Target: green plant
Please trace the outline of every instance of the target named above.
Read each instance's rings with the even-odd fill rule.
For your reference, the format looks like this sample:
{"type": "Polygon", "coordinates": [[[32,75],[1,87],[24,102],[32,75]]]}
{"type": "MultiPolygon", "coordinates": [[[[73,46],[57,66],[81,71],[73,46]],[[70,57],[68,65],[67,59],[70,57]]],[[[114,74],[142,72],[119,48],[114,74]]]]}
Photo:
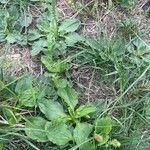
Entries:
{"type": "Polygon", "coordinates": [[[131,10],[133,8],[134,8],[137,2],[137,0],[114,0],[118,3],[119,3],[124,7],[131,10]]]}
{"type": "MultiPolygon", "coordinates": [[[[150,106],[149,97],[149,74],[150,64],[149,45],[145,43],[138,27],[139,23],[131,17],[128,19],[124,18],[119,25],[114,23],[118,32],[105,36],[105,31],[102,29],[103,35],[99,38],[87,37],[85,38],[77,32],[84,23],[84,19],[82,24],[78,19],[63,19],[58,15],[57,8],[57,0],[14,0],[10,1],[4,0],[0,0],[0,22],[0,37],[2,44],[9,46],[14,43],[24,45],[28,44],[28,48],[32,47],[31,52],[33,56],[37,55],[41,56],[41,61],[43,68],[40,75],[33,76],[29,74],[25,74],[20,77],[10,75],[6,76],[3,66],[5,56],[0,57],[1,62],[0,69],[0,149],[21,149],[19,148],[42,150],[52,149],[71,150],[104,150],[122,149],[126,150],[141,149],[149,149],[149,132],[150,114],[149,110],[150,106]],[[79,104],[80,97],[74,87],[74,81],[69,82],[70,76],[70,67],[74,71],[75,64],[75,70],[79,71],[83,69],[94,70],[94,74],[90,82],[93,85],[87,90],[92,90],[95,80],[99,89],[99,83],[104,82],[101,86],[105,88],[105,83],[114,89],[115,95],[109,99],[100,100],[94,103],[79,104]],[[42,15],[37,18],[30,15],[30,7],[35,7],[42,15]],[[100,75],[103,81],[95,79],[96,75],[100,75]]],[[[130,10],[134,7],[135,1],[117,1],[109,0],[108,11],[103,4],[99,7],[99,2],[97,0],[88,2],[84,7],[85,0],[80,9],[75,12],[75,14],[84,14],[86,10],[92,12],[94,17],[99,21],[99,10],[102,11],[102,18],[100,20],[100,27],[104,17],[108,18],[111,12],[111,19],[116,18],[117,9],[114,17],[113,14],[112,2],[117,2],[122,6],[130,10]],[[105,15],[103,16],[103,11],[107,11],[105,15]]],[[[67,1],[70,6],[72,1],[67,1]]]]}
{"type": "MultiPolygon", "coordinates": [[[[67,104],[67,111],[65,111],[62,105],[58,102],[46,100],[41,99],[36,102],[41,112],[45,115],[47,119],[51,121],[51,122],[45,120],[41,118],[31,118],[26,124],[25,129],[27,127],[26,134],[31,138],[38,141],[46,141],[48,140],[58,145],[66,145],[70,141],[75,141],[76,144],[75,149],[79,148],[83,150],[85,145],[90,145],[90,149],[93,149],[94,143],[88,142],[84,143],[89,137],[89,136],[93,130],[93,126],[86,122],[82,121],[82,117],[83,118],[89,115],[88,114],[96,111],[96,107],[91,104],[87,104],[80,106],[77,109],[76,106],[78,103],[78,96],[77,92],[73,89],[67,80],[60,79],[59,74],[65,71],[66,67],[66,62],[62,60],[55,61],[53,58],[53,54],[59,49],[60,45],[57,43],[63,43],[67,46],[72,46],[79,41],[84,40],[77,33],[73,33],[79,28],[80,22],[76,19],[68,19],[63,22],[59,27],[58,20],[56,14],[55,7],[56,3],[52,0],[52,17],[49,21],[42,19],[39,20],[37,26],[40,31],[43,31],[44,34],[41,34],[35,31],[30,32],[29,35],[30,39],[36,40],[42,37],[46,37],[37,41],[33,44],[32,55],[36,55],[42,50],[46,56],[42,56],[42,62],[50,73],[53,73],[52,78],[57,91],[58,96],[67,104]],[[42,137],[40,136],[40,132],[38,133],[39,135],[37,136],[37,132],[32,132],[32,129],[28,130],[28,128],[32,128],[32,126],[37,126],[37,129],[41,130],[42,129],[46,132],[46,136],[42,137]],[[71,132],[71,128],[73,129],[74,126],[73,136],[71,132]],[[37,51],[39,47],[39,51],[37,51]],[[39,139],[36,137],[40,137],[39,139]]],[[[97,146],[103,145],[107,143],[109,139],[109,134],[112,128],[111,119],[106,117],[107,118],[98,119],[96,120],[95,129],[95,139],[97,142],[97,146]],[[102,138],[97,140],[96,136],[102,138]]]]}
{"type": "Polygon", "coordinates": [[[31,16],[27,17],[28,21],[28,23],[24,23],[21,21],[22,17],[25,17],[23,16],[21,17],[18,11],[16,6],[11,6],[10,8],[6,9],[0,9],[0,18],[1,22],[0,29],[1,30],[0,35],[0,42],[4,42],[7,41],[9,43],[16,43],[25,45],[27,44],[27,40],[26,35],[22,34],[21,34],[23,27],[28,27],[30,24],[32,20],[32,17],[31,16]],[[13,17],[10,16],[13,15],[13,17]]]}
{"type": "Polygon", "coordinates": [[[40,52],[53,56],[53,54],[56,58],[60,55],[64,54],[67,47],[68,46],[73,46],[78,42],[84,40],[84,38],[77,33],[75,32],[79,27],[81,23],[79,20],[75,19],[67,19],[60,23],[59,19],[58,21],[58,16],[56,10],[57,10],[55,5],[54,7],[55,4],[53,4],[51,8],[48,9],[37,21],[37,25],[38,30],[29,30],[28,33],[28,41],[31,42],[35,41],[32,46],[32,50],[31,53],[33,56],[39,54],[40,52]]]}
{"type": "Polygon", "coordinates": [[[130,54],[130,58],[132,63],[136,64],[138,67],[143,66],[150,63],[149,47],[150,46],[146,44],[143,40],[139,38],[135,38],[127,48],[130,54]]]}
{"type": "MultiPolygon", "coordinates": [[[[26,10],[29,5],[29,1],[20,0],[19,3],[16,0],[8,1],[3,0],[5,1],[0,1],[1,4],[2,2],[2,5],[0,5],[0,18],[1,22],[0,29],[0,42],[3,42],[8,41],[6,42],[10,44],[15,43],[17,43],[22,45],[26,45],[27,43],[27,36],[25,30],[24,32],[24,28],[30,27],[29,26],[32,22],[32,16],[28,10],[26,10]]],[[[35,0],[34,2],[36,2],[35,0]]]]}
{"type": "MultiPolygon", "coordinates": [[[[112,129],[112,121],[110,117],[97,118],[96,120],[90,119],[90,114],[96,111],[96,106],[93,104],[78,105],[78,95],[76,91],[72,88],[68,81],[55,76],[53,78],[53,82],[56,88],[56,91],[52,88],[48,82],[44,82],[50,79],[48,78],[43,80],[43,82],[33,87],[33,79],[30,75],[29,77],[25,77],[18,81],[15,87],[16,101],[14,101],[13,108],[9,107],[8,103],[4,101],[5,106],[1,106],[2,110],[3,121],[0,122],[0,125],[4,131],[0,130],[3,135],[10,130],[14,132],[20,127],[23,129],[28,137],[29,138],[39,142],[46,142],[50,141],[54,144],[70,148],[75,149],[79,148],[81,150],[85,148],[85,146],[90,146],[89,149],[93,149],[95,147],[104,146],[109,140],[109,136],[112,129]],[[30,117],[22,114],[21,112],[21,108],[25,108],[32,111],[32,108],[36,108],[38,111],[38,115],[30,117]],[[67,142],[74,141],[71,145],[67,142]],[[59,100],[57,99],[59,95],[59,100]],[[41,115],[44,114],[45,116],[41,115]]],[[[36,83],[34,80],[34,84],[36,83]]]]}
{"type": "MultiPolygon", "coordinates": [[[[86,122],[78,122],[77,119],[81,117],[83,117],[89,113],[95,111],[95,110],[94,106],[90,105],[90,104],[82,106],[79,107],[75,112],[71,112],[71,108],[69,111],[70,115],[65,115],[64,111],[61,105],[57,102],[52,102],[47,100],[44,101],[39,103],[40,110],[42,111],[51,122],[45,120],[41,118],[33,117],[28,121],[30,122],[27,121],[25,128],[26,134],[31,138],[38,141],[46,141],[48,140],[58,145],[66,145],[68,142],[73,140],[77,145],[75,148],[76,150],[79,146],[80,149],[84,149],[84,147],[90,144],[90,145],[89,149],[93,149],[94,145],[93,146],[94,142],[91,146],[91,142],[87,142],[93,140],[93,137],[92,139],[88,136],[92,133],[93,129],[94,126],[86,122]],[[66,120],[75,122],[76,126],[75,124],[74,130],[72,127],[73,124],[70,121],[69,125],[66,120]],[[47,134],[43,134],[41,133],[36,131],[35,127],[38,130],[44,131],[42,132],[47,134]],[[46,136],[42,138],[41,134],[46,136]],[[72,136],[71,130],[73,130],[73,135],[72,136]],[[35,130],[33,133],[34,128],[35,130]]],[[[101,146],[105,144],[106,144],[109,139],[109,133],[111,130],[111,119],[106,117],[107,118],[98,119],[96,120],[94,137],[97,142],[96,146],[101,146]]]]}
{"type": "Polygon", "coordinates": [[[138,29],[140,22],[141,21],[129,18],[125,19],[124,18],[121,22],[120,20],[119,27],[119,31],[124,38],[127,39],[131,39],[135,37],[139,34],[139,27],[138,29]]]}
{"type": "Polygon", "coordinates": [[[40,52],[42,51],[45,53],[52,53],[53,49],[59,49],[56,51],[60,51],[63,52],[66,48],[68,46],[72,46],[80,40],[82,40],[81,36],[80,36],[76,33],[74,33],[78,28],[80,24],[80,21],[76,19],[67,19],[59,26],[57,26],[56,21],[55,22],[52,18],[52,21],[45,20],[43,17],[39,19],[37,25],[38,29],[43,33],[39,33],[37,30],[33,30],[29,31],[28,38],[29,41],[33,41],[35,40],[37,41],[33,43],[32,50],[32,55],[36,55],[40,52]],[[74,37],[77,40],[73,40],[74,37]]]}

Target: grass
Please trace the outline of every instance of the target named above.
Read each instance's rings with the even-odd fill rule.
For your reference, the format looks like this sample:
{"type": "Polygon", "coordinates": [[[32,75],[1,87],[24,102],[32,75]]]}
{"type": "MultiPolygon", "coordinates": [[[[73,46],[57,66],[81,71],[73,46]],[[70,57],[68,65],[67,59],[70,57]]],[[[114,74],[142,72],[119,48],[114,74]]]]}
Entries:
{"type": "Polygon", "coordinates": [[[0,69],[0,149],[33,149],[40,150],[45,149],[60,150],[120,150],[149,150],[150,144],[150,132],[149,128],[150,124],[150,79],[150,46],[147,42],[147,35],[149,28],[143,28],[143,23],[149,20],[142,13],[136,20],[136,7],[138,7],[137,1],[112,1],[100,2],[96,0],[90,1],[79,1],[69,2],[52,0],[51,2],[47,1],[26,1],[20,0],[18,3],[14,0],[9,2],[5,1],[0,2],[0,18],[1,22],[0,29],[0,47],[1,51],[0,62],[1,62],[0,69]],[[34,16],[32,13],[35,9],[39,12],[40,16],[34,16]],[[32,61],[26,65],[22,62],[24,56],[25,62],[32,61]],[[37,67],[36,72],[32,68],[34,63],[37,67]],[[34,62],[34,58],[40,61],[34,62]],[[18,68],[18,62],[21,63],[18,68]],[[17,7],[18,11],[14,12],[17,7]],[[12,23],[13,28],[9,25],[12,23]],[[58,2],[59,8],[57,6],[58,2]]]}

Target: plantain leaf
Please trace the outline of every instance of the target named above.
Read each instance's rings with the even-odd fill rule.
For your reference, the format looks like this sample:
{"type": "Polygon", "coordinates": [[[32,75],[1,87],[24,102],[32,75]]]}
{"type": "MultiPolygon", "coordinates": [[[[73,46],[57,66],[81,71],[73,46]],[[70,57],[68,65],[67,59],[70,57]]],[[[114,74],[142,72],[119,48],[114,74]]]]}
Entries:
{"type": "Polygon", "coordinates": [[[31,28],[28,32],[28,39],[29,41],[33,41],[38,39],[43,35],[39,33],[38,30],[34,29],[31,30],[31,28]]]}
{"type": "Polygon", "coordinates": [[[95,135],[95,139],[98,143],[99,141],[98,146],[100,146],[106,144],[109,139],[109,134],[112,129],[112,121],[110,117],[106,117],[99,119],[99,117],[96,121],[95,126],[95,133],[94,137],[95,135]]]}
{"type": "Polygon", "coordinates": [[[100,118],[99,120],[99,117],[96,121],[95,128],[95,133],[98,134],[104,135],[108,135],[112,129],[112,121],[110,117],[103,117],[105,118],[100,118]]]}
{"type": "Polygon", "coordinates": [[[6,40],[5,37],[6,39],[6,34],[4,32],[0,32],[0,42],[4,42],[6,40]]]}
{"type": "Polygon", "coordinates": [[[71,33],[65,36],[65,41],[68,47],[69,46],[74,46],[76,43],[84,41],[84,38],[80,35],[78,33],[74,32],[75,33],[71,33]]]}
{"type": "Polygon", "coordinates": [[[84,146],[78,145],[75,146],[68,150],[79,150],[77,149],[84,150],[95,150],[95,146],[93,142],[89,142],[89,141],[88,139],[86,143],[84,143],[84,146]]]}
{"type": "Polygon", "coordinates": [[[78,94],[72,87],[68,86],[65,88],[59,88],[57,92],[60,97],[67,103],[70,108],[74,109],[78,102],[78,94]]]}
{"type": "Polygon", "coordinates": [[[72,140],[72,136],[70,130],[68,130],[67,125],[63,123],[59,122],[47,122],[46,124],[47,136],[49,140],[55,144],[60,145],[64,145],[68,143],[68,142],[72,140]]]}
{"type": "Polygon", "coordinates": [[[64,72],[67,66],[67,63],[61,60],[53,61],[51,57],[49,56],[43,56],[41,59],[42,62],[50,72],[55,73],[60,73],[64,72]]]}
{"type": "Polygon", "coordinates": [[[28,107],[33,107],[37,105],[37,100],[40,92],[38,88],[39,87],[33,87],[29,89],[21,93],[20,92],[18,96],[21,107],[22,105],[28,107]]]}
{"type": "Polygon", "coordinates": [[[60,103],[44,99],[42,99],[38,101],[38,105],[42,113],[46,115],[45,116],[50,120],[53,120],[58,119],[64,116],[65,116],[65,115],[62,105],[60,103]]]}
{"type": "Polygon", "coordinates": [[[39,30],[43,32],[47,32],[46,33],[50,32],[50,22],[47,20],[41,17],[41,19],[40,17],[37,21],[37,24],[36,25],[39,30]]]}
{"type": "Polygon", "coordinates": [[[7,23],[9,16],[10,18],[8,11],[5,9],[0,9],[0,31],[6,31],[6,30],[8,23],[7,23]]]}
{"type": "Polygon", "coordinates": [[[61,79],[57,76],[56,76],[52,78],[54,79],[53,80],[55,84],[56,88],[66,88],[68,85],[69,84],[67,80],[63,79],[61,79]]]}
{"type": "Polygon", "coordinates": [[[78,19],[67,19],[63,21],[59,28],[59,32],[63,32],[67,33],[76,31],[79,27],[81,23],[78,19]]]}
{"type": "Polygon", "coordinates": [[[76,110],[76,112],[78,117],[82,117],[88,115],[88,114],[96,111],[96,106],[95,106],[91,104],[86,104],[81,106],[76,110]]]}
{"type": "Polygon", "coordinates": [[[47,46],[48,46],[47,43],[46,39],[42,38],[44,39],[39,39],[39,40],[34,42],[32,46],[32,48],[31,55],[34,56],[38,54],[42,51],[45,51],[47,46]]]}
{"type": "Polygon", "coordinates": [[[16,93],[20,93],[26,90],[27,90],[32,87],[32,77],[33,76],[29,75],[28,76],[23,78],[18,81],[16,85],[15,90],[16,93]]]}
{"type": "Polygon", "coordinates": [[[80,145],[79,149],[81,149],[81,150],[88,144],[89,146],[89,142],[85,142],[87,141],[89,136],[92,131],[93,127],[91,124],[85,123],[79,123],[74,130],[73,133],[74,138],[77,145],[80,145]]]}
{"type": "Polygon", "coordinates": [[[30,15],[24,14],[26,15],[22,15],[20,18],[20,25],[23,27],[28,27],[32,22],[32,15],[30,15]]]}
{"type": "Polygon", "coordinates": [[[30,117],[26,123],[25,126],[25,132],[28,137],[39,142],[44,142],[48,141],[48,137],[47,139],[45,127],[47,121],[41,117],[30,117]]]}

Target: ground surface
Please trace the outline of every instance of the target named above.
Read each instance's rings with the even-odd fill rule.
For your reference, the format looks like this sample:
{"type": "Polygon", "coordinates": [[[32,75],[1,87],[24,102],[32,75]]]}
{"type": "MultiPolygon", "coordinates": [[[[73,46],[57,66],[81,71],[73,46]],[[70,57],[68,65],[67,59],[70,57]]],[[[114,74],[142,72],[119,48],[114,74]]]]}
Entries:
{"type": "MultiPolygon", "coordinates": [[[[112,10],[107,10],[106,6],[106,2],[102,0],[97,3],[93,11],[94,3],[95,5],[95,0],[85,1],[81,3],[84,3],[84,8],[82,7],[77,11],[73,8],[69,6],[65,0],[58,0],[58,10],[62,17],[62,20],[66,18],[73,18],[75,17],[81,20],[83,25],[80,31],[84,36],[95,37],[99,36],[105,30],[110,37],[115,34],[116,26],[116,20],[122,19],[122,17],[130,17],[126,11],[118,6],[113,6],[112,10]]],[[[72,77],[77,86],[77,90],[78,89],[82,91],[80,96],[81,102],[92,101],[102,99],[106,99],[113,98],[116,94],[116,92],[112,85],[104,83],[96,78],[100,78],[97,72],[94,71],[94,69],[84,68],[85,67],[72,71],[72,77]]],[[[12,63],[12,67],[11,74],[20,74],[23,72],[28,71],[33,74],[37,74],[41,73],[41,66],[37,58],[32,58],[30,54],[31,46],[23,46],[13,45],[9,51],[7,55],[11,57],[12,63]]],[[[140,0],[132,12],[132,17],[140,21],[139,28],[141,30],[149,28],[149,19],[144,17],[144,13],[142,7],[146,2],[146,0],[140,0]]],[[[30,11],[34,18],[38,17],[43,12],[40,8],[33,6],[30,11]]],[[[148,43],[150,43],[150,33],[147,33],[144,40],[148,43]]],[[[75,1],[75,5],[79,6],[79,3],[75,1]]],[[[34,26],[34,21],[32,25],[34,26]]]]}
{"type": "MultiPolygon", "coordinates": [[[[106,105],[98,117],[99,118],[106,114],[111,115],[114,124],[115,130],[113,131],[114,137],[123,140],[123,145],[126,150],[126,144],[130,147],[133,143],[137,150],[143,150],[143,145],[150,143],[149,137],[150,133],[149,126],[150,123],[145,116],[145,112],[148,112],[148,118],[150,112],[146,107],[150,103],[149,98],[149,91],[150,83],[149,68],[141,61],[140,54],[137,56],[141,62],[136,66],[136,64],[132,64],[132,57],[130,61],[130,54],[123,56],[119,56],[126,60],[121,64],[119,57],[117,64],[115,58],[111,62],[111,57],[105,66],[105,61],[99,57],[97,58],[98,53],[94,53],[94,49],[87,47],[82,43],[84,46],[80,48],[76,46],[69,48],[65,54],[65,56],[71,56],[79,52],[83,52],[85,47],[87,53],[75,58],[74,60],[69,62],[71,64],[71,68],[64,73],[65,79],[69,80],[79,95],[79,104],[85,104],[89,102],[100,102],[98,109],[102,108],[101,102],[106,105]],[[121,83],[127,80],[127,86],[125,83],[125,87],[121,87],[121,83]],[[119,64],[123,65],[122,68],[117,66],[119,64]],[[126,72],[128,76],[124,76],[126,72]],[[125,78],[122,81],[122,76],[125,78]],[[94,55],[87,55],[91,53],[94,55]],[[125,69],[120,71],[121,68],[125,69]],[[129,74],[127,73],[129,68],[129,74]],[[132,71],[132,66],[134,70],[132,71]],[[129,63],[125,63],[129,61],[129,63]]],[[[119,26],[121,22],[127,19],[136,20],[137,22],[137,27],[135,31],[140,34],[143,39],[141,40],[149,49],[150,39],[150,18],[145,17],[142,7],[143,7],[147,0],[139,0],[137,4],[133,9],[129,11],[125,8],[117,4],[113,4],[108,10],[108,5],[106,0],[81,0],[75,1],[70,7],[65,0],[58,0],[57,6],[61,21],[67,18],[77,18],[82,22],[78,32],[89,40],[89,38],[101,40],[104,34],[110,40],[114,38],[118,33],[119,36],[119,26]]],[[[30,43],[24,46],[21,46],[17,44],[9,44],[0,43],[0,57],[3,56],[5,61],[1,62],[4,68],[4,76],[12,75],[16,78],[18,78],[25,73],[32,73],[36,78],[45,73],[46,68],[41,62],[41,55],[31,56],[32,44],[30,43]]],[[[37,5],[31,5],[29,11],[33,16],[32,24],[28,27],[32,29],[36,27],[36,19],[43,14],[43,10],[41,6],[37,5]]],[[[37,110],[25,108],[21,106],[21,111],[18,113],[29,116],[43,116],[47,119],[40,111],[39,115],[37,110]]],[[[17,139],[10,141],[10,144],[7,149],[11,149],[11,143],[15,148],[21,145],[22,149],[26,149],[26,145],[17,139]],[[17,146],[15,147],[16,142],[17,146]]],[[[28,149],[30,150],[30,146],[45,147],[51,148],[51,143],[43,144],[33,141],[33,145],[27,144],[28,149]]],[[[128,39],[128,43],[132,44],[132,39],[128,39]]],[[[127,26],[127,37],[129,32],[127,26]]],[[[105,43],[106,48],[107,50],[107,41],[105,43]]],[[[11,105],[11,101],[9,98],[8,101],[11,105]]],[[[59,99],[60,100],[58,95],[54,95],[59,99]]],[[[149,55],[149,51],[145,54],[149,55]]],[[[109,52],[107,57],[109,59],[109,52]]],[[[1,116],[1,109],[0,111],[0,118],[1,116]]],[[[51,91],[47,92],[51,94],[51,91]]],[[[150,150],[145,148],[144,150],[150,150]]],[[[134,150],[131,147],[130,150],[134,150]]],[[[136,34],[138,38],[138,34],[136,34]]],[[[136,49],[135,44],[134,47],[136,49]]]]}
{"type": "MultiPolygon", "coordinates": [[[[100,0],[101,1],[96,1],[97,2],[96,6],[98,6],[95,11],[94,13],[92,9],[94,7],[95,1],[96,0],[84,1],[83,0],[84,6],[85,7],[81,9],[77,12],[74,12],[72,8],[68,6],[67,2],[63,0],[60,0],[58,3],[59,11],[62,15],[64,18],[75,17],[80,18],[83,24],[83,29],[82,27],[81,33],[86,36],[92,37],[96,37],[101,35],[101,32],[106,31],[110,38],[115,34],[116,30],[116,21],[122,19],[122,17],[131,17],[124,9],[119,6],[114,6],[109,12],[106,7],[106,1],[100,0]]],[[[100,78],[99,73],[94,71],[94,69],[90,69],[87,67],[79,68],[81,69],[73,70],[72,72],[72,76],[73,80],[77,85],[77,89],[80,89],[77,91],[82,91],[80,96],[81,102],[93,101],[98,100],[114,98],[116,94],[117,93],[113,87],[113,86],[103,82],[100,78]]],[[[144,13],[142,7],[148,1],[144,0],[139,0],[138,3],[132,12],[132,18],[136,19],[140,21],[139,26],[139,30],[143,30],[149,28],[150,20],[147,18],[145,18],[144,13]]],[[[150,44],[150,34],[148,31],[145,37],[145,41],[150,44]]]]}

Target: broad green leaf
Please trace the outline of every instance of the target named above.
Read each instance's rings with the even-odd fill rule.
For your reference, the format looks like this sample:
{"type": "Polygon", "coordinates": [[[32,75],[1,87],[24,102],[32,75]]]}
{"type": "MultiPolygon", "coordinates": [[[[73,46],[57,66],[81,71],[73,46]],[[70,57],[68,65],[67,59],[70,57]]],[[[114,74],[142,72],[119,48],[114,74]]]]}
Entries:
{"type": "Polygon", "coordinates": [[[6,34],[4,32],[0,32],[0,42],[4,42],[6,40],[5,37],[6,39],[6,34]]]}
{"type": "Polygon", "coordinates": [[[9,25],[9,30],[13,30],[14,28],[15,23],[16,24],[19,17],[19,12],[18,8],[14,5],[13,5],[7,9],[9,10],[8,11],[11,16],[9,18],[9,22],[8,27],[9,25]]]}
{"type": "Polygon", "coordinates": [[[74,109],[78,102],[78,94],[72,87],[68,86],[65,88],[59,88],[57,92],[60,97],[64,100],[71,109],[74,109]]]}
{"type": "Polygon", "coordinates": [[[39,40],[34,42],[32,46],[32,48],[31,55],[34,56],[40,53],[41,51],[45,51],[47,46],[48,46],[47,43],[46,39],[39,39],[39,40]]]}
{"type": "Polygon", "coordinates": [[[9,124],[16,124],[17,122],[17,120],[12,110],[7,108],[3,108],[2,111],[6,120],[7,120],[9,124]]]}
{"type": "Polygon", "coordinates": [[[95,150],[95,146],[93,142],[86,142],[82,148],[80,149],[83,150],[95,150]]]}
{"type": "Polygon", "coordinates": [[[78,19],[67,19],[63,21],[59,28],[59,32],[63,32],[67,33],[76,31],[79,27],[81,23],[78,19]]]}
{"type": "Polygon", "coordinates": [[[43,96],[40,97],[43,97],[38,99],[43,99],[41,98],[46,97],[48,99],[53,100],[51,101],[59,99],[58,98],[57,91],[54,89],[53,84],[51,87],[50,85],[48,86],[42,85],[45,87],[41,87],[40,90],[41,94],[40,94],[41,96],[43,92],[43,96]]]}
{"type": "Polygon", "coordinates": [[[77,145],[80,145],[79,149],[81,149],[81,150],[85,147],[88,142],[86,142],[89,136],[92,131],[93,127],[91,124],[85,123],[79,123],[74,130],[73,133],[74,138],[77,145]]]}
{"type": "Polygon", "coordinates": [[[69,46],[74,46],[77,42],[81,42],[84,41],[84,38],[80,35],[79,34],[74,32],[75,33],[71,33],[65,36],[65,41],[68,47],[69,46]]]}
{"type": "Polygon", "coordinates": [[[143,61],[150,64],[150,54],[148,54],[143,57],[143,61]]]}
{"type": "Polygon", "coordinates": [[[135,39],[133,42],[133,46],[135,53],[137,53],[138,56],[141,56],[145,54],[145,53],[149,53],[150,49],[149,51],[149,45],[148,45],[140,39],[135,39]]]}
{"type": "Polygon", "coordinates": [[[96,106],[95,106],[91,104],[87,104],[80,106],[76,111],[76,113],[78,117],[82,117],[88,115],[88,114],[96,111],[96,106]]]}
{"type": "Polygon", "coordinates": [[[47,136],[49,140],[55,144],[60,145],[64,145],[68,143],[68,142],[72,140],[72,136],[70,130],[68,130],[68,128],[66,124],[59,122],[47,122],[46,125],[47,136]]]}
{"type": "Polygon", "coordinates": [[[38,101],[38,105],[42,113],[45,114],[46,117],[50,120],[54,120],[64,117],[65,115],[62,105],[59,103],[54,101],[43,99],[42,99],[38,101]]]}
{"type": "Polygon", "coordinates": [[[24,27],[28,27],[32,22],[32,15],[28,15],[26,14],[22,16],[21,15],[20,22],[21,26],[24,27]]]}
{"type": "Polygon", "coordinates": [[[100,48],[100,43],[96,40],[93,38],[88,38],[86,41],[87,46],[88,45],[93,49],[99,50],[100,48]]]}
{"type": "Polygon", "coordinates": [[[124,7],[128,9],[133,9],[133,8],[135,5],[137,1],[135,0],[116,0],[116,2],[120,3],[122,7],[124,7]]]}
{"type": "Polygon", "coordinates": [[[14,34],[16,42],[16,43],[22,45],[27,45],[27,36],[20,33],[16,33],[14,34]]]}
{"type": "Polygon", "coordinates": [[[112,121],[110,117],[106,117],[102,118],[98,118],[96,121],[95,126],[95,133],[94,137],[97,142],[99,142],[98,145],[99,146],[106,144],[109,139],[109,134],[112,129],[112,121]]]}
{"type": "MultiPolygon", "coordinates": [[[[12,30],[14,30],[20,33],[21,34],[24,34],[22,32],[23,30],[23,28],[18,21],[17,23],[16,21],[15,25],[12,30]]],[[[27,37],[26,33],[24,33],[25,36],[27,37]]],[[[27,39],[27,38],[26,37],[26,39],[27,39]]]]}
{"type": "Polygon", "coordinates": [[[7,42],[12,44],[13,43],[17,43],[21,45],[26,45],[27,43],[27,39],[26,35],[24,35],[16,31],[13,31],[13,33],[9,33],[6,38],[7,42]]]}
{"type": "Polygon", "coordinates": [[[38,30],[34,29],[31,30],[31,28],[28,32],[28,41],[33,41],[38,39],[43,35],[39,33],[38,30]]]}
{"type": "Polygon", "coordinates": [[[60,73],[64,72],[67,66],[67,63],[61,60],[54,61],[53,62],[52,57],[47,56],[43,56],[41,59],[42,62],[48,70],[49,71],[53,73],[60,73]]]}
{"type": "Polygon", "coordinates": [[[33,87],[29,89],[21,93],[20,92],[18,96],[19,100],[21,106],[22,105],[28,107],[33,107],[37,105],[37,100],[40,93],[39,89],[37,87],[33,87]]]}
{"type": "Polygon", "coordinates": [[[97,134],[104,135],[108,135],[112,129],[112,121],[110,117],[103,117],[105,118],[100,118],[99,120],[99,117],[96,121],[95,126],[95,133],[97,134]]]}
{"type": "Polygon", "coordinates": [[[55,84],[56,88],[66,88],[68,85],[69,84],[67,80],[63,79],[59,79],[61,78],[59,76],[55,76],[54,78],[53,76],[53,80],[55,84]]]}
{"type": "Polygon", "coordinates": [[[30,89],[32,86],[32,76],[28,75],[28,76],[23,78],[18,81],[15,88],[15,92],[18,93],[24,92],[26,90],[30,89]]]}
{"type": "Polygon", "coordinates": [[[42,17],[37,20],[37,24],[36,25],[39,30],[43,32],[47,32],[46,33],[50,32],[50,22],[48,20],[44,19],[42,17]]]}
{"type": "Polygon", "coordinates": [[[0,9],[0,31],[6,31],[7,26],[8,24],[7,23],[9,16],[9,14],[7,10],[5,9],[0,9]]]}
{"type": "Polygon", "coordinates": [[[95,146],[94,143],[89,140],[85,141],[85,142],[82,147],[82,144],[78,145],[75,146],[68,150],[80,150],[78,149],[83,150],[95,150],[95,146]],[[89,141],[90,141],[90,142],[89,143],[89,141]]]}
{"type": "Polygon", "coordinates": [[[47,121],[41,117],[33,117],[29,118],[25,125],[25,132],[28,137],[39,142],[44,142],[48,141],[48,139],[46,135],[46,133],[45,126],[47,121]]]}
{"type": "Polygon", "coordinates": [[[51,33],[50,31],[50,33],[46,35],[47,40],[48,44],[48,51],[49,53],[53,53],[53,51],[55,48],[57,42],[56,41],[54,33],[51,33]]]}
{"type": "MultiPolygon", "coordinates": [[[[42,13],[42,17],[40,17],[44,19],[42,20],[48,20],[50,23],[54,18],[52,12],[52,7],[50,5],[47,7],[49,10],[50,11],[46,11],[42,13]],[[49,6],[50,6],[50,7],[49,8],[49,6]]],[[[49,3],[51,3],[51,0],[49,0],[49,3]]],[[[43,3],[42,6],[44,9],[43,3]]],[[[48,2],[48,1],[47,0],[47,2],[48,2]]],[[[56,11],[56,10],[55,9],[55,11],[56,11]]]]}
{"type": "Polygon", "coordinates": [[[16,41],[15,37],[13,33],[9,33],[6,38],[7,42],[11,44],[16,42],[16,41]]]}

